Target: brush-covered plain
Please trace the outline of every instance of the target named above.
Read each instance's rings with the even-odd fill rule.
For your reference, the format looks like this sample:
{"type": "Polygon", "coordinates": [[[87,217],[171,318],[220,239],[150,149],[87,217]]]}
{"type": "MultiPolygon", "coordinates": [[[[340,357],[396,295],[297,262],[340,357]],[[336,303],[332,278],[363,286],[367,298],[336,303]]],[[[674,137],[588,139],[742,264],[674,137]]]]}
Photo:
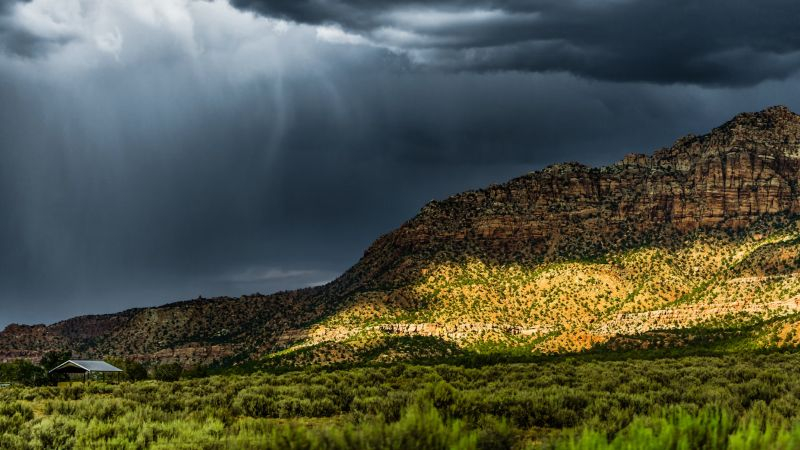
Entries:
{"type": "Polygon", "coordinates": [[[135,449],[155,448],[252,449],[606,449],[683,448],[730,449],[793,448],[800,446],[800,354],[791,352],[760,354],[634,358],[561,357],[521,363],[499,363],[474,367],[452,364],[430,365],[401,364],[344,368],[312,368],[282,373],[223,374],[170,382],[150,380],[112,384],[94,382],[63,387],[9,387],[0,389],[0,449],[58,449],[81,448],[135,449]]]}

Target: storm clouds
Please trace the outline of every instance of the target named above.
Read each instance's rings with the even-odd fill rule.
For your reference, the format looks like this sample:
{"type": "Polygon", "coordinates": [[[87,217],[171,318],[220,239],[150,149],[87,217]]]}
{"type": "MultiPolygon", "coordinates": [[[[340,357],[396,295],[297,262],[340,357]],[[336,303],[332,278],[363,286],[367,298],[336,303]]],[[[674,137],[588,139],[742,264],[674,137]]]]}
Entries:
{"type": "Polygon", "coordinates": [[[740,112],[782,103],[799,110],[800,6],[791,1],[518,1],[372,2],[360,1],[38,0],[19,2],[0,0],[0,327],[11,322],[50,322],[77,314],[112,311],[196,297],[273,291],[327,282],[355,262],[372,240],[404,222],[430,199],[498,182],[565,159],[604,165],[631,151],[648,152],[690,132],[701,133],[740,112]]]}
{"type": "Polygon", "coordinates": [[[800,3],[783,0],[752,1],[744,0],[615,0],[607,1],[587,0],[429,1],[233,0],[237,6],[302,23],[336,25],[371,43],[402,52],[415,62],[432,68],[459,71],[486,71],[567,72],[586,78],[623,82],[636,81],[659,83],[692,83],[715,86],[755,84],[770,79],[785,79],[800,67],[800,33],[796,24],[800,16],[800,3]]]}

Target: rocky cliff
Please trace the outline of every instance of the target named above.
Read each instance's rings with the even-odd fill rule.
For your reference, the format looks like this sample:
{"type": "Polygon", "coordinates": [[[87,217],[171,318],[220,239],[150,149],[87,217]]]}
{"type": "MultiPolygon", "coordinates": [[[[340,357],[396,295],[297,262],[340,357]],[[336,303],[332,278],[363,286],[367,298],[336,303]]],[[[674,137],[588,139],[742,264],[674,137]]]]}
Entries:
{"type": "Polygon", "coordinates": [[[670,147],[658,150],[653,155],[631,154],[618,163],[606,167],[592,168],[576,163],[558,164],[489,188],[468,192],[426,205],[419,215],[373,244],[353,270],[360,276],[359,285],[379,286],[383,283],[407,282],[408,269],[421,254],[432,258],[443,252],[447,258],[472,255],[500,262],[540,261],[569,257],[584,257],[651,241],[655,236],[688,232],[701,228],[724,227],[731,229],[745,228],[766,214],[797,213],[800,209],[798,182],[800,166],[800,116],[779,105],[757,113],[742,113],[705,136],[686,136],[670,147]]]}
{"type": "Polygon", "coordinates": [[[324,362],[326,343],[345,342],[367,335],[430,336],[470,349],[489,342],[505,346],[521,346],[534,351],[576,351],[600,345],[616,337],[659,330],[770,320],[788,320],[780,329],[791,329],[800,294],[800,279],[795,277],[800,255],[800,234],[794,217],[800,210],[800,117],[782,106],[739,115],[704,136],[687,136],[651,155],[633,154],[610,166],[593,168],[576,163],[559,164],[485,189],[467,192],[426,205],[417,216],[375,242],[356,265],[331,284],[318,288],[265,296],[200,300],[103,316],[80,317],[48,326],[10,326],[0,334],[0,358],[37,357],[47,349],[70,348],[87,357],[112,354],[151,360],[203,363],[271,354],[276,349],[319,352],[311,359],[324,362]]]}

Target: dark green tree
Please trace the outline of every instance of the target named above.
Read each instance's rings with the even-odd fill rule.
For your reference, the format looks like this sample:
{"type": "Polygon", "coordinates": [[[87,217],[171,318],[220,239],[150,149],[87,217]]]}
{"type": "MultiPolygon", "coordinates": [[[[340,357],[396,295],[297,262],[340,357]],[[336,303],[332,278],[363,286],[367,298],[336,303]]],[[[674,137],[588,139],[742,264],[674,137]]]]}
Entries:
{"type": "Polygon", "coordinates": [[[40,360],[39,365],[43,367],[45,370],[49,371],[56,367],[62,363],[72,358],[72,351],[68,350],[64,350],[62,351],[50,351],[44,354],[40,360]]]}
{"type": "Polygon", "coordinates": [[[107,362],[123,370],[121,375],[121,379],[131,381],[137,381],[144,380],[148,378],[147,370],[142,363],[129,359],[115,358],[107,358],[107,362]]]}
{"type": "Polygon", "coordinates": [[[50,374],[49,371],[66,361],[72,358],[72,352],[69,350],[64,350],[62,351],[50,351],[44,354],[40,360],[39,364],[47,373],[47,378],[50,383],[56,383],[67,379],[67,374],[50,374]]]}
{"type": "Polygon", "coordinates": [[[144,380],[148,378],[148,374],[147,370],[143,364],[139,362],[131,360],[125,360],[121,368],[125,371],[123,376],[127,379],[131,381],[135,381],[144,380]]]}
{"type": "Polygon", "coordinates": [[[154,370],[154,378],[161,381],[176,381],[180,379],[183,372],[183,369],[181,365],[176,363],[172,363],[168,364],[164,364],[156,366],[154,370]]]}
{"type": "Polygon", "coordinates": [[[0,382],[11,382],[28,385],[40,385],[47,382],[47,373],[42,367],[38,366],[27,360],[20,360],[22,359],[0,364],[0,382]]]}
{"type": "Polygon", "coordinates": [[[208,367],[204,365],[197,365],[189,368],[182,373],[185,378],[203,378],[209,376],[210,372],[208,367]]]}

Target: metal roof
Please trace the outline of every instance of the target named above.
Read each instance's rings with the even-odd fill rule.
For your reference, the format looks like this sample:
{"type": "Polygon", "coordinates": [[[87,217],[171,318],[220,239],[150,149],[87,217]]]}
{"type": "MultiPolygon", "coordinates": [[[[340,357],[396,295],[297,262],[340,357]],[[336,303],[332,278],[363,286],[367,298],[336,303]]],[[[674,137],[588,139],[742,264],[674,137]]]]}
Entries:
{"type": "Polygon", "coordinates": [[[51,373],[62,369],[73,368],[81,369],[87,372],[123,372],[122,370],[102,360],[68,360],[50,371],[51,373]]]}

